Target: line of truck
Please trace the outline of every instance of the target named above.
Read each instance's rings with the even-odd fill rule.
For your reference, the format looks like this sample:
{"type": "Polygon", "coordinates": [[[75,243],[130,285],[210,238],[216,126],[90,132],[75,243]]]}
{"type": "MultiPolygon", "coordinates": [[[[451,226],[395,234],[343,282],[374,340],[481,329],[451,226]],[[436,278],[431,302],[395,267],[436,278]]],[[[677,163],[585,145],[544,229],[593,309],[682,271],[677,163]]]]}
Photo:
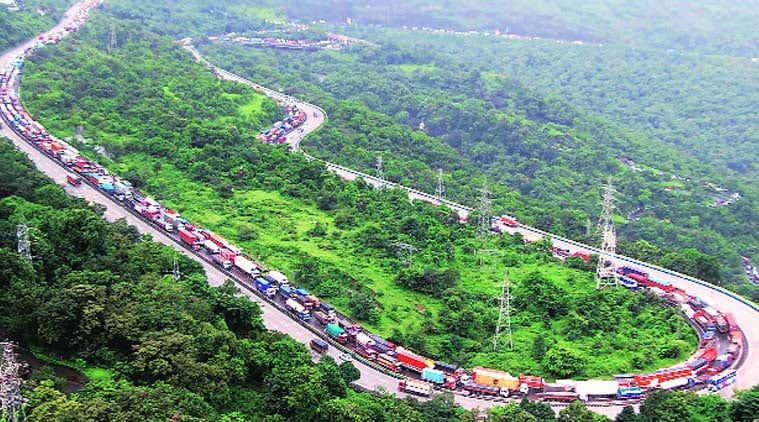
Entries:
{"type": "MultiPolygon", "coordinates": [[[[671,389],[705,384],[711,389],[718,389],[735,381],[735,371],[729,369],[741,349],[741,332],[729,314],[723,315],[700,300],[642,272],[626,267],[617,270],[624,285],[632,290],[650,290],[662,295],[672,303],[685,304],[693,311],[692,319],[707,332],[716,332],[717,339],[705,341],[696,356],[684,366],[645,374],[617,377],[616,381],[566,381],[547,383],[542,378],[528,375],[513,376],[507,372],[481,367],[469,371],[456,365],[435,360],[415,353],[367,331],[306,290],[293,285],[285,274],[266,268],[219,235],[194,224],[132,186],[128,181],[111,174],[97,163],[82,156],[71,146],[50,136],[43,126],[31,119],[18,101],[18,85],[23,67],[24,55],[3,71],[1,84],[3,117],[20,136],[70,169],[69,184],[76,185],[85,182],[103,191],[199,254],[232,274],[238,281],[251,287],[299,320],[322,329],[325,336],[390,372],[402,373],[405,377],[398,388],[415,394],[428,395],[436,388],[445,388],[470,395],[503,396],[523,395],[536,399],[556,401],[642,398],[650,388],[671,389]],[[731,348],[720,354],[717,340],[726,338],[732,339],[731,348]]],[[[518,221],[512,217],[502,216],[498,223],[508,227],[518,227],[518,221]]],[[[27,50],[26,55],[45,45],[47,39],[27,50]]],[[[86,21],[88,9],[84,9],[78,23],[86,21]]],[[[285,112],[289,115],[298,109],[289,105],[285,112]]],[[[63,33],[73,32],[77,24],[63,33]]]]}

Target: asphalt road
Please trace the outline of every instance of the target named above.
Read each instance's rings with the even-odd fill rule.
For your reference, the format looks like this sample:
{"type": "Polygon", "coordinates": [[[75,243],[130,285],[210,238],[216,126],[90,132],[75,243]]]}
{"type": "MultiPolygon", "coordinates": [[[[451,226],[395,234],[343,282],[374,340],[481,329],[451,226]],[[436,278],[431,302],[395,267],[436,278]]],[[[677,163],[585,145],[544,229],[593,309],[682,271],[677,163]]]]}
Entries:
{"type": "MultiPolygon", "coordinates": [[[[752,308],[729,296],[685,279],[657,270],[645,268],[651,274],[672,282],[676,286],[701,297],[723,312],[733,312],[750,347],[743,352],[749,354],[746,362],[738,371],[738,388],[749,388],[759,380],[759,366],[755,360],[755,350],[759,345],[759,324],[753,324],[758,314],[752,308]]],[[[154,226],[149,225],[122,208],[110,197],[88,185],[84,184],[78,187],[66,186],[67,192],[105,206],[105,218],[112,221],[122,218],[141,232],[151,234],[155,240],[166,244],[202,263],[211,285],[220,285],[227,278],[225,274],[180,246],[154,226]]],[[[306,345],[314,336],[311,332],[289,317],[241,287],[242,293],[261,305],[265,324],[267,328],[285,333],[306,345]]],[[[40,170],[61,185],[66,185],[65,181],[68,171],[47,156],[38,151],[4,126],[1,133],[13,141],[18,148],[26,153],[40,170]]],[[[326,115],[322,109],[261,87],[264,92],[283,102],[295,102],[309,114],[302,133],[295,131],[288,140],[292,150],[298,150],[302,137],[315,130],[325,121],[326,115]]],[[[381,388],[401,396],[406,395],[396,391],[397,380],[358,362],[354,363],[362,373],[358,384],[370,390],[381,388]]],[[[486,408],[499,403],[456,394],[456,401],[466,408],[486,408]]],[[[4,66],[34,43],[33,39],[3,54],[0,58],[0,66],[4,66]]],[[[81,2],[71,8],[62,22],[44,35],[60,31],[79,11],[87,2],[81,2]]],[[[597,412],[613,417],[621,410],[621,406],[592,407],[597,412]]],[[[590,248],[554,239],[554,243],[559,247],[573,250],[592,250],[590,248]]],[[[527,228],[516,229],[526,238],[533,240],[543,236],[527,228]]],[[[359,173],[336,165],[347,177],[364,177],[359,173]]],[[[245,83],[252,83],[234,75],[221,73],[223,77],[245,83]]],[[[337,359],[338,352],[333,348],[329,352],[337,359]]],[[[731,395],[732,388],[723,390],[724,395],[731,395]]],[[[460,206],[460,211],[469,211],[467,207],[460,206]]],[[[422,194],[429,199],[432,195],[422,194]]]]}

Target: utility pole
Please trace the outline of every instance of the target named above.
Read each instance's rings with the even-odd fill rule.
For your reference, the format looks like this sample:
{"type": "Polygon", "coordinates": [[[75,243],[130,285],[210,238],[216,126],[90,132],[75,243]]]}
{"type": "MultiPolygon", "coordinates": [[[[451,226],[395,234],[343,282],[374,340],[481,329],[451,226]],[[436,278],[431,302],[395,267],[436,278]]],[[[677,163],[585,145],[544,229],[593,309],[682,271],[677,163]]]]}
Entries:
{"type": "Polygon", "coordinates": [[[17,226],[17,253],[23,257],[28,261],[32,262],[32,258],[30,244],[28,237],[28,226],[24,223],[22,223],[17,226]]]}
{"type": "Polygon", "coordinates": [[[407,243],[399,242],[395,242],[390,245],[395,249],[397,257],[401,263],[405,266],[410,266],[413,262],[413,254],[419,250],[415,247],[407,243]]]}
{"type": "Polygon", "coordinates": [[[14,351],[14,344],[8,341],[0,343],[2,350],[2,361],[0,361],[0,404],[1,416],[7,422],[14,422],[23,421],[25,418],[22,407],[25,401],[24,397],[20,393],[21,381],[19,375],[19,370],[20,366],[16,359],[14,351]]]}
{"type": "Polygon", "coordinates": [[[614,199],[615,190],[612,184],[612,178],[609,177],[607,185],[603,187],[603,192],[602,212],[599,224],[599,228],[602,234],[602,244],[600,250],[598,264],[595,277],[597,289],[608,287],[616,287],[618,284],[618,280],[615,270],[614,257],[616,250],[616,237],[615,228],[612,220],[615,208],[614,203],[614,199]]]}
{"type": "Polygon", "coordinates": [[[512,297],[510,291],[510,281],[508,277],[508,272],[506,272],[501,288],[501,294],[499,300],[499,313],[493,341],[494,352],[498,350],[498,345],[501,334],[501,330],[504,328],[508,337],[509,350],[513,350],[513,343],[511,323],[511,315],[512,311],[511,304],[512,297]]]}
{"type": "Polygon", "coordinates": [[[442,167],[438,169],[437,183],[436,196],[440,199],[444,199],[445,195],[445,191],[443,177],[443,172],[442,167]]]}
{"type": "Polygon", "coordinates": [[[478,211],[479,211],[478,227],[477,228],[478,235],[483,243],[484,243],[491,233],[492,217],[492,213],[490,196],[490,192],[487,187],[487,182],[484,180],[482,189],[480,190],[482,194],[478,211]]]}

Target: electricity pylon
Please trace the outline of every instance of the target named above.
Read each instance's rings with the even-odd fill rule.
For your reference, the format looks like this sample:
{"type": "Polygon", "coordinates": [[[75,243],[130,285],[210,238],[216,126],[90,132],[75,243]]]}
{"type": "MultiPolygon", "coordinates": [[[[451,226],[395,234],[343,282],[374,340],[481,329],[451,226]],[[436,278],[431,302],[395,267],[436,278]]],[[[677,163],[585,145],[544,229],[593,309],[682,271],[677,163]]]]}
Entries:
{"type": "Polygon", "coordinates": [[[612,178],[609,177],[607,185],[603,187],[604,192],[602,206],[602,212],[599,224],[599,228],[602,234],[602,242],[599,254],[599,259],[595,278],[597,289],[608,287],[616,287],[618,284],[618,280],[615,270],[614,257],[616,250],[616,234],[614,225],[612,220],[615,208],[614,203],[614,197],[615,191],[612,184],[612,178]]]}
{"type": "Polygon", "coordinates": [[[491,233],[492,217],[492,213],[490,196],[490,192],[487,187],[487,182],[484,180],[482,189],[480,190],[482,194],[480,199],[478,224],[477,229],[478,235],[481,239],[484,242],[491,233]]]}
{"type": "Polygon", "coordinates": [[[399,242],[395,242],[390,245],[395,249],[398,258],[401,263],[406,266],[410,266],[413,262],[413,254],[419,250],[415,247],[407,243],[399,242]]]}
{"type": "Polygon", "coordinates": [[[2,359],[0,362],[0,408],[2,419],[8,422],[16,422],[25,420],[23,412],[24,397],[20,393],[21,381],[19,375],[19,370],[20,366],[16,359],[13,342],[2,342],[0,346],[2,346],[2,359]]]}
{"type": "Polygon", "coordinates": [[[498,351],[499,342],[502,329],[505,329],[506,334],[508,337],[509,350],[513,350],[513,343],[511,323],[511,315],[512,311],[511,304],[512,297],[510,291],[510,282],[508,272],[504,275],[504,279],[501,288],[501,294],[499,300],[499,313],[494,335],[493,342],[494,351],[498,351]]]}
{"type": "Polygon", "coordinates": [[[22,223],[17,226],[17,253],[23,257],[28,261],[31,261],[32,259],[30,244],[28,237],[28,226],[24,223],[22,223]]]}
{"type": "Polygon", "coordinates": [[[437,183],[436,196],[440,199],[444,199],[445,195],[445,191],[443,177],[443,172],[442,168],[438,168],[438,178],[437,183]]]}
{"type": "Polygon", "coordinates": [[[375,164],[376,170],[376,177],[384,181],[385,177],[384,176],[384,162],[382,156],[377,156],[376,159],[376,166],[375,164]]]}

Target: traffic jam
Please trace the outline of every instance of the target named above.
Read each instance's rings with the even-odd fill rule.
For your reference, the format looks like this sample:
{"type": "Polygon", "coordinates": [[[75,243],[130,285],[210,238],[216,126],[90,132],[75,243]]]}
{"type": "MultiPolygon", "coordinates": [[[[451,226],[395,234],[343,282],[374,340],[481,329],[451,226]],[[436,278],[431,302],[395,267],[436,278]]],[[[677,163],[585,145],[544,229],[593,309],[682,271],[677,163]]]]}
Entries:
{"type": "MultiPolygon", "coordinates": [[[[737,373],[732,367],[739,361],[743,344],[742,333],[731,314],[718,311],[701,299],[641,271],[628,267],[617,268],[617,275],[622,286],[637,292],[649,291],[662,297],[668,305],[678,307],[699,331],[700,344],[696,353],[684,364],[650,373],[613,376],[614,380],[592,380],[588,381],[558,380],[550,383],[541,377],[521,374],[516,376],[502,370],[480,367],[469,369],[421,355],[383,339],[335,310],[332,306],[292,282],[281,272],[268,269],[221,236],[190,221],[134,187],[126,180],[110,173],[104,167],[80,154],[75,148],[51,136],[42,125],[31,118],[19,101],[18,90],[25,56],[20,56],[3,71],[0,86],[2,101],[0,107],[3,119],[16,134],[68,170],[67,182],[73,186],[88,184],[108,195],[113,201],[156,227],[201,258],[215,265],[236,281],[299,321],[318,335],[309,345],[316,351],[323,354],[331,346],[350,353],[345,355],[347,360],[354,356],[377,369],[399,377],[398,390],[426,397],[441,389],[468,395],[487,397],[528,397],[534,400],[567,402],[577,400],[589,401],[638,400],[645,398],[647,392],[655,389],[706,388],[710,391],[717,391],[735,382],[737,373]]],[[[293,104],[284,108],[285,118],[260,135],[262,141],[279,143],[289,133],[303,124],[307,116],[293,104]]],[[[77,31],[97,2],[92,2],[61,32],[52,36],[39,38],[36,45],[26,50],[25,55],[63,38],[66,34],[77,31]]],[[[503,233],[506,227],[519,227],[519,223],[514,217],[502,216],[494,222],[493,230],[503,233]]],[[[563,251],[554,249],[553,253],[562,258],[563,251]]],[[[576,255],[587,261],[588,256],[576,255]]]]}

